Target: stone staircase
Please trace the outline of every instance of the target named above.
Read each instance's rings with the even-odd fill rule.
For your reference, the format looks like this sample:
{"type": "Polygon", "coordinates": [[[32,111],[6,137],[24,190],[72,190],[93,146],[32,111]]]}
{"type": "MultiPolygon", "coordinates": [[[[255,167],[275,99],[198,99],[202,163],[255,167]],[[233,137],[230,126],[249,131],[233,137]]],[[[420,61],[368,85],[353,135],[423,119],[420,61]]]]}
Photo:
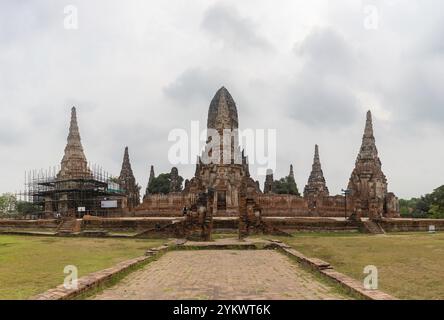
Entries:
{"type": "Polygon", "coordinates": [[[64,219],[59,226],[57,232],[58,235],[68,235],[78,233],[81,231],[82,223],[82,219],[78,219],[70,218],[68,219],[64,219]]]}
{"type": "Polygon", "coordinates": [[[378,222],[377,224],[377,222],[370,220],[366,220],[368,221],[363,221],[363,227],[366,232],[373,234],[385,234],[385,232],[378,222]]]}

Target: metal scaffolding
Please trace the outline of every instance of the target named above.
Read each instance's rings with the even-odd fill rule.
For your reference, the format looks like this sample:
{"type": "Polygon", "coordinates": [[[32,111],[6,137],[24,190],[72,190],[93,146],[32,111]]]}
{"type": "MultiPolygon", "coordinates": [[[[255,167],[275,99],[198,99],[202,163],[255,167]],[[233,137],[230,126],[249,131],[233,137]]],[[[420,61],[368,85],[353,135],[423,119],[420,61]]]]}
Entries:
{"type": "Polygon", "coordinates": [[[73,178],[61,178],[57,176],[60,171],[60,167],[51,167],[47,169],[35,170],[25,172],[25,176],[24,191],[17,194],[17,200],[29,202],[39,208],[38,212],[34,213],[38,216],[82,216],[85,214],[105,216],[112,209],[102,205],[104,201],[120,201],[120,208],[126,206],[122,202],[125,197],[125,190],[122,190],[114,177],[97,165],[88,165],[89,170],[88,174],[73,175],[73,178]]]}

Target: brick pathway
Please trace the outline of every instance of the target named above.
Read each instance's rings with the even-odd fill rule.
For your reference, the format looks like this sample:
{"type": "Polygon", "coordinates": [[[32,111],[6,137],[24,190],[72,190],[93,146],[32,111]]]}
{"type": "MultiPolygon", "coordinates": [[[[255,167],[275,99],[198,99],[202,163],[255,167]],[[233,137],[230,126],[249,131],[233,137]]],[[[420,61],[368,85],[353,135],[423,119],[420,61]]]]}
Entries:
{"type": "Polygon", "coordinates": [[[172,251],[141,269],[129,275],[117,284],[97,295],[94,299],[342,299],[346,298],[337,293],[330,287],[316,280],[311,273],[304,270],[284,255],[272,250],[192,250],[188,251],[172,251]]]}

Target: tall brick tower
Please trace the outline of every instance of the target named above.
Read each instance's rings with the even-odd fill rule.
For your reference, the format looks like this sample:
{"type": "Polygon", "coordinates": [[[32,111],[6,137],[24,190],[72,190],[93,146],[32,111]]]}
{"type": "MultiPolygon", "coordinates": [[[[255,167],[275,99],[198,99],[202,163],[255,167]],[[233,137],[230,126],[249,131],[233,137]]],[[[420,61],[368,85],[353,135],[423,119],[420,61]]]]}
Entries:
{"type": "Polygon", "coordinates": [[[123,161],[121,171],[118,179],[120,186],[124,189],[127,196],[127,205],[130,210],[136,207],[140,204],[140,188],[135,179],[132,169],[129,156],[129,152],[128,147],[126,147],[124,153],[123,161]]]}
{"type": "Polygon", "coordinates": [[[357,217],[364,216],[374,219],[378,219],[384,216],[394,216],[398,215],[399,208],[398,201],[394,194],[387,191],[387,179],[382,170],[382,165],[377,151],[373,129],[373,125],[371,112],[367,111],[366,122],[361,147],[356,160],[354,169],[349,180],[348,188],[350,191],[350,197],[352,210],[357,217]]]}
{"type": "Polygon", "coordinates": [[[318,145],[315,145],[315,149],[313,161],[312,168],[307,184],[304,189],[304,198],[308,199],[313,198],[317,198],[329,196],[329,191],[326,185],[326,181],[324,177],[321,165],[319,153],[319,149],[318,145]]]}
{"type": "Polygon", "coordinates": [[[207,124],[208,134],[207,143],[201,157],[199,157],[194,178],[190,182],[190,191],[194,193],[208,192],[208,190],[214,190],[214,199],[209,199],[214,202],[215,212],[222,215],[229,214],[237,215],[239,211],[239,193],[243,185],[248,186],[246,191],[250,196],[252,192],[257,192],[257,187],[255,182],[250,177],[248,165],[248,159],[240,149],[238,133],[238,114],[236,105],[234,100],[226,88],[222,87],[217,91],[210,104],[207,124]]]}
{"type": "Polygon", "coordinates": [[[150,168],[150,173],[149,178],[145,192],[144,198],[145,198],[150,194],[149,189],[149,187],[151,183],[154,180],[155,176],[154,167],[152,164],[150,168]]]}

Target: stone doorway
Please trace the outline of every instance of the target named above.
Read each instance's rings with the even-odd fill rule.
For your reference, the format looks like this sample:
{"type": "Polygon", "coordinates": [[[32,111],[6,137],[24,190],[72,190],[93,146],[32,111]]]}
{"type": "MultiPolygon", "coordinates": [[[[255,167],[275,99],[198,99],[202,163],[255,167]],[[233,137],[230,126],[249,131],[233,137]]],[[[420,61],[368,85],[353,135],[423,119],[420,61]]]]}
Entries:
{"type": "Polygon", "coordinates": [[[227,209],[226,196],[226,191],[217,191],[217,211],[224,211],[227,209]]]}

